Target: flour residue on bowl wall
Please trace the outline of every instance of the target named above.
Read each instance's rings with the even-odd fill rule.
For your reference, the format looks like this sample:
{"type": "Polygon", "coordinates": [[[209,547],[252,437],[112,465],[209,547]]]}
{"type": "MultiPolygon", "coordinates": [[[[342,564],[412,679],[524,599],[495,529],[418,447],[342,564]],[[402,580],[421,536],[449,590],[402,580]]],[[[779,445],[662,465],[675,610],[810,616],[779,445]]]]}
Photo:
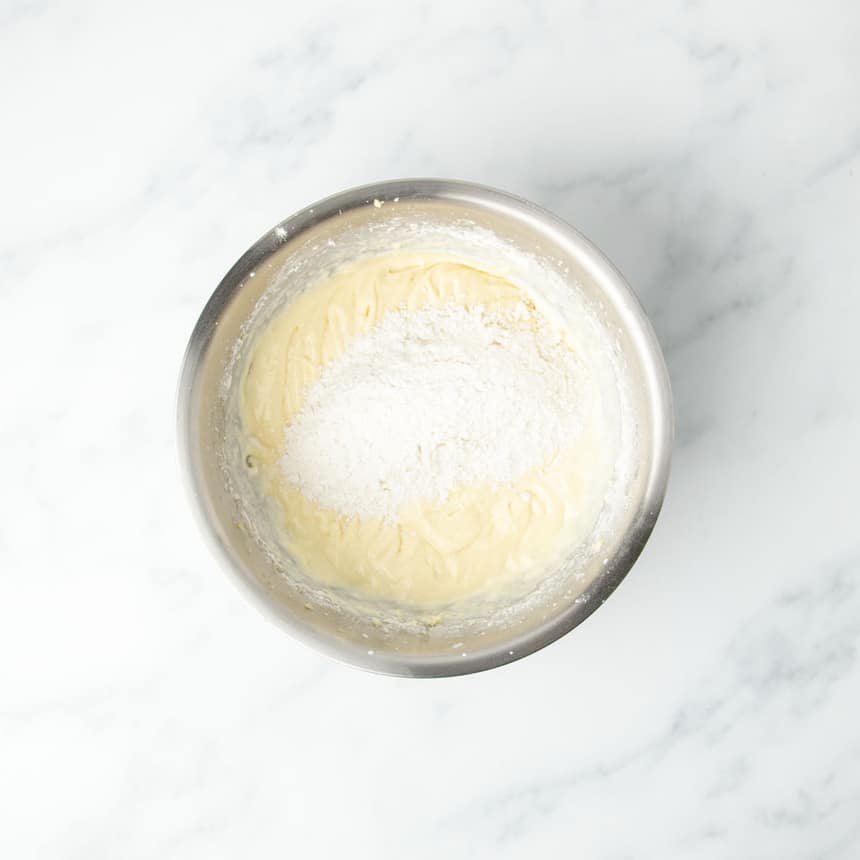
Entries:
{"type": "MultiPolygon", "coordinates": [[[[353,331],[329,297],[319,305],[326,335],[311,349],[303,371],[291,379],[283,402],[293,401],[261,431],[259,420],[252,434],[254,463],[268,473],[264,483],[288,516],[277,523],[277,507],[259,499],[260,473],[251,482],[231,468],[243,507],[256,521],[264,508],[270,524],[255,523],[263,543],[288,574],[319,595],[319,582],[348,587],[345,592],[322,589],[330,606],[332,593],[347,609],[353,600],[352,589],[380,597],[422,607],[473,596],[446,617],[476,615],[493,605],[497,617],[553,592],[566,597],[583,587],[589,566],[580,561],[600,553],[602,525],[616,519],[630,478],[624,450],[633,432],[622,360],[600,320],[558,269],[469,222],[418,224],[393,217],[381,225],[317,243],[309,242],[270,276],[271,283],[250,318],[224,381],[229,403],[241,413],[241,380],[254,379],[254,358],[267,335],[303,301],[309,305],[344,268],[380,264],[378,252],[397,247],[397,255],[415,269],[439,267],[430,294],[434,299],[409,309],[409,298],[386,285],[387,304],[376,297],[370,323],[363,331],[353,331]],[[526,410],[534,419],[495,433],[482,439],[473,425],[463,437],[478,446],[492,440],[501,460],[490,459],[485,475],[467,469],[474,459],[438,443],[444,427],[429,427],[421,438],[422,423],[392,427],[398,380],[451,386],[433,346],[448,325],[458,332],[461,366],[470,366],[462,339],[470,324],[484,335],[495,325],[504,347],[528,345],[535,356],[544,351],[547,366],[561,371],[549,400],[533,396],[526,405],[522,380],[505,379],[511,397],[493,399],[493,388],[486,386],[480,412],[513,425],[526,410]],[[411,472],[409,486],[430,487],[429,498],[410,497],[383,475],[373,495],[373,477],[361,469],[376,456],[376,465],[404,466],[404,452],[424,441],[428,460],[411,472]],[[358,415],[361,393],[376,401],[386,392],[384,342],[407,348],[423,338],[426,362],[402,363],[382,410],[358,415]],[[527,517],[534,528],[519,557],[505,548],[504,536],[518,517],[527,517]],[[493,296],[463,295],[464,272],[483,274],[493,286],[493,296]],[[396,444],[375,445],[374,417],[389,424],[385,439],[392,441],[392,430],[408,435],[397,463],[396,444]],[[391,559],[395,544],[405,560],[386,581],[378,566],[367,563],[369,547],[375,558],[391,559]],[[415,583],[416,559],[425,560],[433,547],[435,571],[429,590],[415,583]],[[488,556],[497,582],[508,586],[489,595],[477,561],[488,556]],[[600,491],[585,492],[581,482],[588,463],[571,464],[576,455],[589,461],[600,491]],[[484,543],[477,541],[474,561],[465,554],[458,569],[449,559],[483,531],[484,543]],[[481,493],[498,503],[494,516],[472,516],[481,493]],[[565,517],[552,495],[576,499],[579,518],[565,517]],[[357,448],[337,447],[338,434],[351,424],[357,448]],[[448,281],[450,296],[440,285],[445,264],[463,269],[448,281]],[[329,463],[312,453],[329,447],[334,453],[329,463]],[[453,478],[451,470],[466,463],[463,483],[453,478]],[[447,573],[460,590],[439,586],[447,573]],[[400,531],[392,521],[395,512],[407,519],[400,531]],[[595,429],[594,402],[599,402],[600,433],[595,429]],[[554,396],[548,426],[540,422],[554,396]],[[348,501],[360,489],[363,508],[348,501]],[[499,510],[507,511],[507,528],[499,517],[499,510]],[[409,555],[409,537],[419,549],[409,555]],[[338,487],[337,472],[342,470],[344,482],[338,487]],[[563,475],[578,477],[564,485],[563,475]],[[348,357],[348,343],[358,352],[348,357]],[[310,280],[305,272],[322,272],[310,280]]],[[[472,389],[481,375],[500,368],[486,366],[471,378],[472,389]]],[[[440,406],[449,413],[464,391],[440,406]]],[[[478,352],[470,363],[478,370],[478,352]]],[[[241,436],[249,427],[234,426],[241,436]]],[[[402,415],[415,412],[415,402],[402,415]]]]}

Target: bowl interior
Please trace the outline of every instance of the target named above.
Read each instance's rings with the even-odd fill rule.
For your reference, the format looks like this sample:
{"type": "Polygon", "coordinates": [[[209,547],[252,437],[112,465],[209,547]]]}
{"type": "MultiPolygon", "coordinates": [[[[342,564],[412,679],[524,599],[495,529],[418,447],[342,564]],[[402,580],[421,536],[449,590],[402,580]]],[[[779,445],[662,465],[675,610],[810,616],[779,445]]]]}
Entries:
{"type": "Polygon", "coordinates": [[[203,312],[188,347],[180,393],[181,440],[198,509],[222,556],[256,600],[312,645],[350,662],[385,673],[443,676],[487,668],[524,656],[572,628],[605,600],[636,559],[657,517],[665,486],[671,428],[668,385],[658,346],[643,312],[618,273],[590,243],[566,225],[536,207],[502,193],[457,183],[410,181],[354,190],[311,207],[271,230],[233,266],[203,312]],[[509,595],[504,603],[477,599],[431,610],[385,605],[315,582],[300,571],[270,525],[273,519],[243,466],[236,399],[249,349],[259,329],[291,299],[352,259],[396,250],[439,251],[478,260],[520,282],[539,287],[547,309],[563,314],[579,303],[614,341],[613,362],[602,369],[605,384],[617,391],[622,450],[612,490],[594,535],[545,578],[509,595]]]}

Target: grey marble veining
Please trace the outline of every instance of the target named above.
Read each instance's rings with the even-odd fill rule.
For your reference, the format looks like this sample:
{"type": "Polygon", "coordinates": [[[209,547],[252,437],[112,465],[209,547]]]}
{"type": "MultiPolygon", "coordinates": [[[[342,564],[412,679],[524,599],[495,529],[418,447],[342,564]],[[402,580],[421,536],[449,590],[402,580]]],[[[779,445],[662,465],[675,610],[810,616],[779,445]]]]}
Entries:
{"type": "Polygon", "coordinates": [[[860,513],[858,289],[860,278],[860,9],[855,2],[657,2],[293,3],[67,4],[37,0],[0,7],[0,101],[4,109],[0,179],[0,297],[4,479],[0,510],[0,855],[14,858],[381,857],[795,858],[852,860],[860,855],[860,513]],[[657,530],[633,572],[607,604],[572,635],[522,662],[479,676],[421,683],[370,676],[328,662],[296,644],[245,604],[208,555],[182,494],[174,446],[174,393],[183,348],[200,308],[229,265],[262,231],[307,203],[353,184],[410,174],[484,181],[533,199],[579,226],[621,267],[647,307],[666,351],[677,408],[677,443],[670,491],[657,530]]]}

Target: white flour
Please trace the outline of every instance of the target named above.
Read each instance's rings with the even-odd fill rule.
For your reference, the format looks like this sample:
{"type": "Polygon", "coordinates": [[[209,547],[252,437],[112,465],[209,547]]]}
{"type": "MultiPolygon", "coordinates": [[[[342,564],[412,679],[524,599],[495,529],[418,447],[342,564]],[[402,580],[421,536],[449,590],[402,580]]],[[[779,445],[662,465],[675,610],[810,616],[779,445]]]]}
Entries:
{"type": "Polygon", "coordinates": [[[421,500],[442,502],[457,486],[476,481],[509,483],[569,445],[581,426],[589,389],[582,365],[555,330],[520,305],[511,313],[458,307],[392,312],[367,334],[351,342],[342,356],[330,363],[308,393],[302,410],[286,429],[286,454],[280,462],[288,480],[315,502],[349,516],[380,517],[391,523],[405,504],[421,500]]]}

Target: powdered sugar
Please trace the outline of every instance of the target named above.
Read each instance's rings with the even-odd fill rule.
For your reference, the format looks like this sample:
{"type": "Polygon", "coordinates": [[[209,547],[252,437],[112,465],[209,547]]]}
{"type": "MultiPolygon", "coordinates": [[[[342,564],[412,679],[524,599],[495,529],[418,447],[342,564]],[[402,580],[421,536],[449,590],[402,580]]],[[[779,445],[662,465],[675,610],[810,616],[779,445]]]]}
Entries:
{"type": "Polygon", "coordinates": [[[307,393],[303,408],[285,430],[286,453],[280,463],[288,480],[314,501],[348,516],[377,517],[393,522],[404,505],[423,500],[443,502],[456,487],[480,480],[508,484],[568,446],[581,427],[589,391],[585,369],[557,330],[521,303],[511,310],[453,307],[391,312],[369,333],[352,341],[341,356],[330,363],[307,393]]]}

